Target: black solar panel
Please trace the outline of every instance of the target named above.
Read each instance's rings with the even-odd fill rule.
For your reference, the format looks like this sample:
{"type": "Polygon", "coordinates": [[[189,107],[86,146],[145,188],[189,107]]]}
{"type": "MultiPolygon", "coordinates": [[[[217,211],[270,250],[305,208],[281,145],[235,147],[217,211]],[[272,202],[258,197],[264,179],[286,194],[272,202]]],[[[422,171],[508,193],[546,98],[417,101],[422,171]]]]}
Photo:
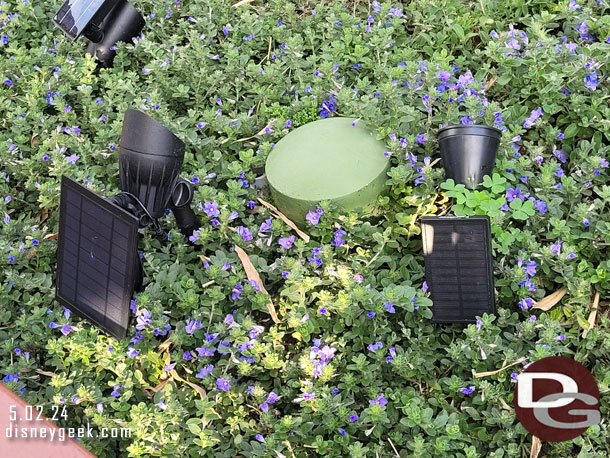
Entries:
{"type": "Polygon", "coordinates": [[[125,338],[129,317],[129,307],[134,288],[137,257],[138,220],[134,216],[72,180],[64,176],[61,185],[60,219],[58,241],[56,299],[62,304],[81,316],[90,320],[115,337],[125,338]]]}
{"type": "Polygon", "coordinates": [[[98,11],[104,6],[109,9],[117,0],[67,0],[61,7],[54,17],[53,20],[67,35],[73,39],[77,38],[89,24],[98,11]]]}
{"type": "Polygon", "coordinates": [[[422,217],[422,235],[426,277],[430,290],[433,303],[433,322],[474,322],[476,316],[486,313],[495,313],[495,302],[490,223],[488,218],[483,216],[469,218],[447,217],[422,217]]]}

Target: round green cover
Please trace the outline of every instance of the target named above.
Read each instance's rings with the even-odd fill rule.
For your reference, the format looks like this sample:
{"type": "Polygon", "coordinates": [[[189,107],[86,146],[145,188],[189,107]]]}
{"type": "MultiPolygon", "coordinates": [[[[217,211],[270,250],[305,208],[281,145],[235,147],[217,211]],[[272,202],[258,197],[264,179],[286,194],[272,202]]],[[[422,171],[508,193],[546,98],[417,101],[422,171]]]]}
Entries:
{"type": "Polygon", "coordinates": [[[383,142],[376,139],[374,134],[361,120],[352,126],[353,118],[339,118],[324,119],[307,124],[291,132],[279,141],[268,156],[266,164],[266,174],[274,200],[279,210],[297,224],[304,225],[307,212],[315,207],[320,200],[331,200],[344,210],[365,210],[373,204],[384,189],[390,160],[383,154],[388,150],[383,142]]]}

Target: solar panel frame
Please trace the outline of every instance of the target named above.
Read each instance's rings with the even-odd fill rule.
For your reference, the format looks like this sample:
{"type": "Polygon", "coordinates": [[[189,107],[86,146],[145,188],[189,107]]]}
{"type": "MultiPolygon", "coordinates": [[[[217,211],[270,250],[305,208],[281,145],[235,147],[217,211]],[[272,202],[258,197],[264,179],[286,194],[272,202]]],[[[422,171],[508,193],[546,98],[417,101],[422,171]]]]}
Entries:
{"type": "Polygon", "coordinates": [[[442,323],[470,323],[475,321],[477,316],[495,313],[495,298],[490,220],[485,215],[466,218],[454,217],[423,217],[421,223],[426,279],[429,286],[433,305],[433,322],[442,323]]]}
{"type": "Polygon", "coordinates": [[[133,294],[136,277],[138,230],[139,226],[138,219],[125,210],[99,196],[70,178],[62,175],[57,260],[56,300],[76,314],[91,321],[107,333],[121,339],[125,338],[129,322],[130,303],[133,294]],[[105,225],[111,221],[110,227],[105,225]]]}

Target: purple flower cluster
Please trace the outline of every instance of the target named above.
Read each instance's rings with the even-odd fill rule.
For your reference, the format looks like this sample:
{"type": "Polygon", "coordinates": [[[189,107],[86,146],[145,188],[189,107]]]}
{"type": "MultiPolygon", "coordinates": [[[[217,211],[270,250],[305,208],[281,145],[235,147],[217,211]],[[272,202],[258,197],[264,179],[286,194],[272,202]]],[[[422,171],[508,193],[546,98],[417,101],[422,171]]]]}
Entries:
{"type": "Polygon", "coordinates": [[[269,405],[271,405],[276,402],[279,398],[279,397],[276,393],[272,392],[268,394],[267,400],[262,403],[259,406],[263,412],[267,413],[269,409],[269,405]]]}
{"type": "Polygon", "coordinates": [[[309,264],[310,265],[317,267],[321,266],[323,262],[321,258],[322,257],[317,256],[322,252],[322,248],[316,247],[312,249],[312,256],[308,258],[309,264]]]}
{"type": "Polygon", "coordinates": [[[337,101],[332,94],[329,94],[328,100],[324,100],[319,108],[320,112],[320,117],[325,118],[330,117],[332,113],[336,112],[338,107],[337,105],[337,101]]]}
{"type": "Polygon", "coordinates": [[[339,247],[345,244],[346,242],[342,237],[348,234],[347,233],[347,232],[341,229],[339,229],[334,232],[334,240],[330,243],[334,246],[339,247]]]}
{"type": "Polygon", "coordinates": [[[321,208],[317,208],[316,211],[311,210],[307,213],[306,218],[307,221],[311,224],[315,226],[315,225],[319,224],[320,219],[324,212],[321,208]]]}
{"type": "Polygon", "coordinates": [[[313,345],[310,349],[310,353],[309,357],[310,361],[314,363],[313,376],[317,378],[321,375],[324,367],[328,366],[330,360],[335,356],[336,348],[326,345],[321,348],[322,343],[322,339],[313,339],[313,345]]]}
{"type": "Polygon", "coordinates": [[[525,263],[523,258],[519,257],[518,260],[518,267],[522,268],[527,278],[523,281],[516,284],[519,286],[525,286],[531,292],[536,291],[535,285],[531,281],[536,274],[537,270],[537,263],[531,260],[525,263]]]}

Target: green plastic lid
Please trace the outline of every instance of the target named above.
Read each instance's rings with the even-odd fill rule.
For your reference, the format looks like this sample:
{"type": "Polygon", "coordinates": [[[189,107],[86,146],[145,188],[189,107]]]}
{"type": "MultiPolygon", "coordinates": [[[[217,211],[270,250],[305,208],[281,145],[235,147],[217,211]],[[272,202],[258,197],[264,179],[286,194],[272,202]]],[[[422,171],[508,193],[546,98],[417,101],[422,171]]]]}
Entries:
{"type": "Polygon", "coordinates": [[[375,134],[361,120],[352,125],[354,118],[327,118],[307,124],[291,132],[279,141],[271,151],[266,161],[266,174],[274,200],[279,210],[297,224],[304,225],[307,212],[315,207],[320,200],[331,200],[344,210],[365,210],[375,202],[379,194],[384,190],[390,161],[384,154],[387,150],[386,145],[375,138],[375,134]]]}

